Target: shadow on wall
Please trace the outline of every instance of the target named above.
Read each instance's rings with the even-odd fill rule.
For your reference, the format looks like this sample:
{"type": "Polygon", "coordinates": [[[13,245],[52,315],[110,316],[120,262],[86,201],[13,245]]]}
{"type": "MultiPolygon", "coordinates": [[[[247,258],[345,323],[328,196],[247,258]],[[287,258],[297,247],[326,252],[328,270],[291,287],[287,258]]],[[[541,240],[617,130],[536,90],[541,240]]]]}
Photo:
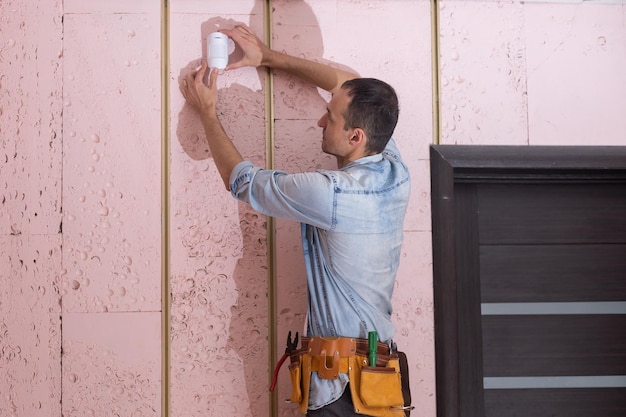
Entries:
{"type": "MultiPolygon", "coordinates": [[[[185,103],[178,116],[177,137],[182,148],[188,156],[195,160],[202,160],[210,158],[208,145],[205,139],[204,132],[197,113],[191,106],[185,103]]],[[[185,77],[199,68],[202,62],[207,60],[207,37],[210,33],[215,32],[222,28],[231,28],[240,23],[231,19],[212,18],[202,24],[200,32],[202,48],[201,57],[188,63],[185,67],[180,70],[177,80],[179,87],[185,77]]],[[[256,101],[255,92],[247,87],[235,84],[230,87],[220,89],[218,93],[219,109],[220,114],[225,115],[231,121],[229,115],[234,114],[241,118],[241,114],[237,115],[236,110],[229,105],[244,100],[240,103],[250,103],[256,101]],[[237,100],[233,100],[236,96],[237,100]]],[[[242,56],[241,50],[237,47],[229,57],[229,62],[234,62],[242,56]]],[[[264,131],[253,133],[257,136],[264,136],[264,131]]],[[[207,84],[208,70],[203,81],[207,84]]],[[[250,106],[246,109],[241,104],[241,110],[250,110],[250,106]]],[[[219,78],[224,76],[223,70],[219,78]]],[[[224,126],[229,127],[224,121],[224,126]]],[[[237,121],[236,116],[233,121],[237,121]]]]}
{"type": "MultiPolygon", "coordinates": [[[[268,292],[266,218],[254,212],[247,204],[239,203],[238,208],[239,225],[242,238],[241,248],[234,241],[222,256],[238,258],[231,278],[233,282],[225,287],[234,293],[223,299],[236,300],[232,305],[226,346],[216,346],[224,352],[236,352],[243,369],[248,399],[237,398],[241,413],[248,402],[250,415],[266,415],[269,398],[269,376],[274,365],[267,362],[270,343],[278,343],[277,351],[282,350],[284,337],[290,329],[277,329],[278,341],[268,340],[269,307],[268,292]]],[[[264,90],[258,91],[243,85],[234,83],[218,91],[218,111],[224,128],[245,158],[260,166],[265,166],[265,131],[264,90]]],[[[316,59],[322,55],[323,49],[321,32],[315,16],[309,5],[303,1],[283,2],[275,7],[275,25],[281,28],[274,37],[275,44],[283,45],[292,53],[311,54],[311,58],[316,59]],[[299,33],[290,38],[290,30],[280,23],[283,18],[287,22],[294,16],[306,25],[292,27],[306,32],[306,43],[302,44],[299,33]],[[288,49],[293,43],[301,50],[288,49]]],[[[294,119],[316,119],[325,112],[326,101],[316,88],[284,73],[276,73],[276,120],[288,125],[294,123],[294,119]]],[[[311,170],[317,168],[336,168],[328,163],[334,161],[321,153],[321,128],[282,134],[293,129],[285,128],[283,133],[277,129],[276,159],[282,166],[276,168],[294,172],[311,170]]],[[[177,138],[186,155],[195,162],[212,159],[197,112],[186,103],[179,113],[176,129],[177,138]]],[[[230,28],[240,23],[229,19],[213,18],[201,24],[200,34],[202,41],[201,58],[190,62],[179,71],[178,84],[189,73],[195,71],[206,57],[206,37],[221,28],[230,28]]],[[[211,195],[226,192],[222,189],[212,190],[206,189],[206,196],[199,197],[208,211],[219,209],[220,205],[211,204],[211,195]]],[[[278,285],[296,286],[285,281],[294,279],[301,288],[305,278],[299,274],[290,274],[288,270],[285,278],[278,277],[278,285]]],[[[237,46],[229,57],[230,63],[237,60],[243,55],[237,46]]],[[[250,16],[263,15],[262,2],[257,2],[250,16]]],[[[255,27],[253,18],[251,28],[258,36],[263,33],[263,27],[255,27]]],[[[264,83],[263,69],[258,69],[259,85],[264,83]]],[[[207,269],[214,260],[204,254],[207,269]]],[[[299,236],[283,237],[299,244],[299,236]]],[[[205,340],[222,340],[221,333],[211,337],[205,340]]],[[[227,213],[215,213],[219,219],[225,217],[227,213]]],[[[216,349],[215,345],[202,347],[207,350],[216,349]]],[[[299,233],[299,227],[292,227],[293,233],[299,233]]],[[[279,264],[281,256],[288,256],[277,253],[279,264]]],[[[219,78],[230,76],[222,73],[219,78]]],[[[220,232],[230,234],[229,230],[220,232]]],[[[211,408],[216,411],[215,403],[211,408]]],[[[304,295],[298,299],[307,299],[304,295]]],[[[294,124],[296,129],[301,125],[294,124]]]]}

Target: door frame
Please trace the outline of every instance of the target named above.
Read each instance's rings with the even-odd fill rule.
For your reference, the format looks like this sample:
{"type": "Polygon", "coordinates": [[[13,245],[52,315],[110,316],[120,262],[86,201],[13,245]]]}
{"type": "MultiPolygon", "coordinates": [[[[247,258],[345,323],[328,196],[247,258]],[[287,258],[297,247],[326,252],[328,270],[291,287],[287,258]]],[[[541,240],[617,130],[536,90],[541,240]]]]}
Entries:
{"type": "Polygon", "coordinates": [[[482,417],[484,413],[479,269],[477,251],[476,183],[563,183],[580,182],[599,183],[626,182],[626,147],[608,146],[601,147],[581,146],[483,146],[432,145],[430,149],[433,261],[437,417],[482,417]]]}

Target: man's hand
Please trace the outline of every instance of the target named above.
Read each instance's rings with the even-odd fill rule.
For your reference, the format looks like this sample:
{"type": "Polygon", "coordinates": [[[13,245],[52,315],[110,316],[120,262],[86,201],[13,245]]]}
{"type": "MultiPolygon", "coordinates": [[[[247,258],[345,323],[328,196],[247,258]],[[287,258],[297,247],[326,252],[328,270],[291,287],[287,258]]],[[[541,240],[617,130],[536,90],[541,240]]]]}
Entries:
{"type": "Polygon", "coordinates": [[[216,108],[217,96],[217,84],[218,70],[213,68],[209,76],[208,86],[204,84],[203,80],[208,69],[207,63],[203,62],[201,67],[197,72],[193,72],[187,75],[183,80],[181,84],[180,89],[186,101],[200,113],[200,119],[203,125],[210,150],[216,166],[224,183],[226,189],[230,190],[229,179],[232,170],[243,158],[225,132],[217,116],[216,108]]]}
{"type": "Polygon", "coordinates": [[[208,87],[204,84],[203,80],[208,69],[207,63],[203,62],[199,71],[189,73],[183,80],[180,89],[181,93],[188,103],[203,115],[216,115],[217,91],[217,83],[218,69],[213,69],[209,76],[209,83],[208,87]]]}
{"type": "Polygon", "coordinates": [[[248,66],[257,67],[262,65],[266,65],[266,57],[272,52],[246,25],[238,25],[231,29],[223,29],[219,31],[230,37],[242,49],[244,56],[239,61],[229,64],[226,68],[226,70],[230,70],[248,66]]]}
{"type": "Polygon", "coordinates": [[[341,70],[332,66],[282,53],[271,49],[260,40],[247,26],[240,24],[231,29],[225,29],[219,30],[228,36],[242,49],[244,56],[237,62],[229,63],[225,70],[230,70],[248,66],[254,67],[265,66],[274,69],[283,70],[331,93],[336,92],[346,80],[358,77],[358,74],[348,71],[341,70]]]}

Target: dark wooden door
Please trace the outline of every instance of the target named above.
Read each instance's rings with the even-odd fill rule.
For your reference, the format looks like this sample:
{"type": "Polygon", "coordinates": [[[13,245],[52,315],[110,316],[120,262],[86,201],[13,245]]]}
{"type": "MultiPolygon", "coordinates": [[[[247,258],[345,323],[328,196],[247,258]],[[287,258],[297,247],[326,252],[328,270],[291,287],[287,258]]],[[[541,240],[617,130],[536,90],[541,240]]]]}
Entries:
{"type": "Polygon", "coordinates": [[[433,147],[431,154],[433,190],[433,233],[438,416],[534,417],[567,416],[626,417],[626,148],[433,147]]]}

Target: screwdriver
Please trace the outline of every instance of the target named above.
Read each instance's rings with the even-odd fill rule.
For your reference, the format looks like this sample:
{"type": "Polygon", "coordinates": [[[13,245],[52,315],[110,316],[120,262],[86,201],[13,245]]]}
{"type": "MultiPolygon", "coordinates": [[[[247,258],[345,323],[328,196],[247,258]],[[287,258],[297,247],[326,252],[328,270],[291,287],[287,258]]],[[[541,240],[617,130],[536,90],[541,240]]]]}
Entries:
{"type": "Polygon", "coordinates": [[[378,336],[376,331],[370,331],[368,334],[368,342],[369,358],[369,362],[370,366],[376,366],[377,356],[377,352],[378,336]]]}

